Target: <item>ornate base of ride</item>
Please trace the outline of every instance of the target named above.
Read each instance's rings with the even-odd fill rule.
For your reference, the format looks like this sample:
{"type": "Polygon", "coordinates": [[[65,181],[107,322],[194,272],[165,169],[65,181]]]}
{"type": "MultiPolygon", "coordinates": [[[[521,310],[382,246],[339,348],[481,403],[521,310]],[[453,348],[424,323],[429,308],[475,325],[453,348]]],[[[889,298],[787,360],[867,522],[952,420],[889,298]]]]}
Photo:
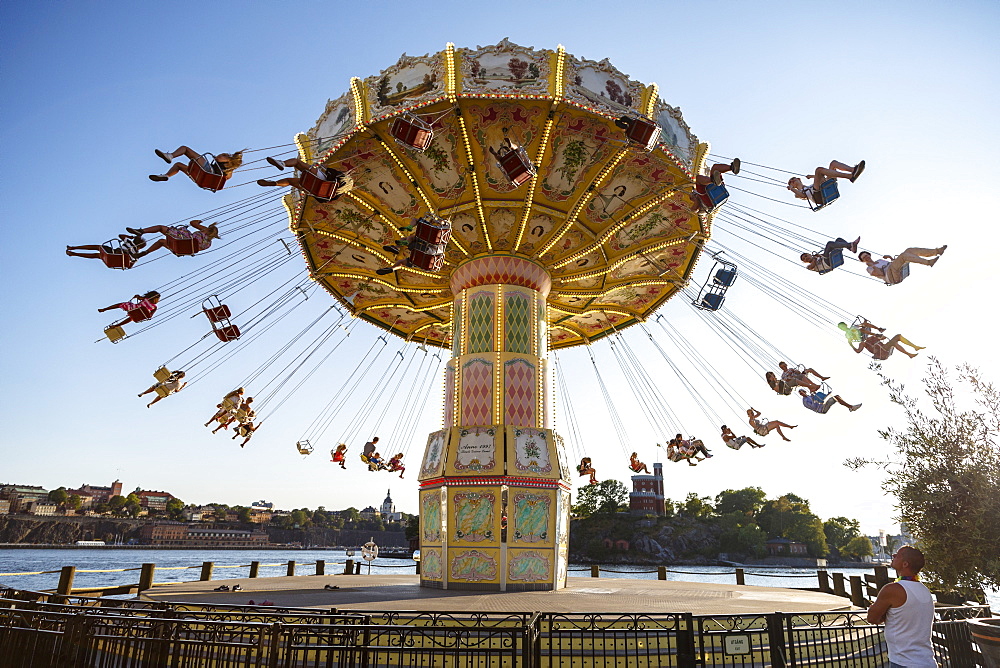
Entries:
{"type": "Polygon", "coordinates": [[[535,262],[510,256],[489,256],[472,260],[456,268],[451,277],[454,311],[453,357],[446,372],[445,429],[430,435],[420,471],[421,586],[494,591],[552,590],[566,586],[570,475],[560,438],[548,426],[549,383],[545,357],[547,352],[546,301],[551,282],[547,272],[535,262]]]}

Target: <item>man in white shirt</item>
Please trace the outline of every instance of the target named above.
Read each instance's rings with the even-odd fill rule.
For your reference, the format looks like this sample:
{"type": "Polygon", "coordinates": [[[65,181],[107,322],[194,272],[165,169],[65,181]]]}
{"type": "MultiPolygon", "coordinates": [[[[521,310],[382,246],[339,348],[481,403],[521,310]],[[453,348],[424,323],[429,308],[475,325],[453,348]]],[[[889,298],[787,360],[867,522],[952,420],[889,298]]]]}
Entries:
{"type": "Polygon", "coordinates": [[[884,623],[890,668],[937,668],[931,641],[931,635],[934,618],[934,602],[931,593],[918,579],[918,572],[924,567],[924,556],[919,550],[911,546],[902,546],[892,557],[891,566],[899,576],[896,582],[885,585],[879,592],[875,602],[868,608],[867,621],[873,624],[884,623]]]}

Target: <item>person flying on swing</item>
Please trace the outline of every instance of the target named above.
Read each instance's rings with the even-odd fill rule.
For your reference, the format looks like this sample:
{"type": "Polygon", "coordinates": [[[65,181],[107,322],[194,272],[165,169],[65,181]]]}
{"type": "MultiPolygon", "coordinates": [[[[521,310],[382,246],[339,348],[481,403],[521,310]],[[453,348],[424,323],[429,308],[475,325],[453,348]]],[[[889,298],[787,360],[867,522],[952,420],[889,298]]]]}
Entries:
{"type": "MultiPolygon", "coordinates": [[[[135,295],[134,299],[139,301],[129,301],[111,305],[107,307],[97,309],[99,313],[118,308],[123,310],[128,314],[137,309],[145,309],[146,313],[142,320],[146,320],[150,319],[157,309],[157,304],[161,297],[157,291],[150,291],[143,295],[135,295]]],[[[129,315],[122,320],[109,326],[114,327],[122,326],[131,322],[136,322],[129,315]]]]}
{"type": "Polygon", "coordinates": [[[777,431],[783,440],[790,441],[790,439],[785,436],[781,430],[782,427],[789,428],[796,428],[796,425],[792,425],[776,420],[766,421],[759,419],[763,413],[752,408],[747,409],[748,422],[756,434],[764,438],[773,430],[777,431]]]}
{"type": "Polygon", "coordinates": [[[596,470],[592,465],[591,458],[587,457],[583,457],[580,463],[577,467],[578,475],[581,476],[590,475],[589,484],[594,485],[598,484],[596,477],[596,470]]]}
{"type": "Polygon", "coordinates": [[[399,478],[402,479],[405,471],[405,466],[402,464],[403,452],[391,457],[386,468],[388,471],[393,472],[399,471],[399,478]]]}
{"type": "Polygon", "coordinates": [[[814,172],[806,177],[813,180],[811,185],[804,185],[800,177],[793,177],[788,180],[787,189],[793,193],[796,198],[806,200],[817,206],[821,206],[825,203],[820,194],[822,185],[826,180],[844,178],[854,183],[865,169],[865,161],[863,160],[853,167],[841,162],[834,160],[829,163],[829,168],[817,167],[814,172]]]}
{"type": "MultiPolygon", "coordinates": [[[[297,171],[315,175],[319,180],[336,183],[331,196],[321,198],[323,202],[333,201],[354,188],[354,181],[348,174],[333,168],[310,165],[298,158],[292,158],[283,161],[273,157],[266,157],[267,162],[281,170],[291,167],[297,171]]],[[[315,194],[304,187],[302,178],[297,176],[280,179],[276,181],[261,179],[257,180],[258,185],[269,187],[274,186],[285,187],[290,186],[308,193],[315,194]]]]}
{"type": "Polygon", "coordinates": [[[836,240],[829,241],[821,252],[816,254],[804,253],[800,254],[800,260],[805,263],[808,270],[819,272],[832,268],[833,264],[831,253],[836,250],[848,250],[853,253],[857,253],[858,245],[860,241],[860,236],[852,242],[848,242],[839,236],[836,240]]]}
{"type": "MultiPolygon", "coordinates": [[[[101,251],[110,254],[114,254],[117,250],[106,244],[88,244],[90,245],[66,246],[66,255],[91,259],[101,259],[101,251]],[[82,253],[76,251],[96,251],[92,253],[82,253]]],[[[139,235],[119,234],[118,238],[120,242],[121,251],[133,257],[137,257],[140,250],[145,247],[146,241],[139,235]]]]}
{"type": "Polygon", "coordinates": [[[158,149],[155,150],[156,155],[172,166],[166,173],[158,175],[149,175],[150,180],[157,182],[167,181],[178,173],[182,172],[190,176],[192,168],[189,163],[174,163],[175,158],[185,157],[197,165],[204,171],[220,173],[227,182],[235,170],[242,165],[244,149],[233,153],[221,153],[214,156],[214,161],[206,159],[188,147],[183,145],[171,152],[164,152],[158,149]]]}
{"type": "Polygon", "coordinates": [[[750,444],[752,448],[757,448],[764,447],[765,444],[758,443],[746,435],[737,437],[733,431],[725,425],[721,425],[721,437],[727,446],[735,450],[739,450],[744,444],[750,444]]]}
{"type": "Polygon", "coordinates": [[[730,172],[736,175],[740,174],[741,162],[739,158],[734,158],[730,164],[718,163],[714,164],[711,168],[708,175],[697,175],[695,178],[695,190],[690,195],[690,197],[695,209],[701,211],[713,208],[712,202],[708,195],[707,186],[711,184],[718,186],[724,185],[722,174],[730,172]]]}
{"type": "Polygon", "coordinates": [[[192,232],[187,225],[169,226],[159,225],[142,228],[133,228],[127,227],[126,231],[135,235],[158,233],[164,236],[145,250],[134,254],[134,258],[140,258],[164,247],[171,249],[168,240],[182,241],[194,239],[197,246],[195,252],[206,250],[211,246],[213,239],[221,238],[216,224],[203,225],[201,220],[193,220],[188,224],[196,230],[192,232]]]}
{"type": "Polygon", "coordinates": [[[884,335],[885,329],[875,325],[866,319],[861,319],[864,321],[857,327],[852,327],[843,322],[838,323],[838,328],[845,332],[849,344],[858,354],[865,350],[871,353],[876,360],[883,361],[889,357],[894,350],[899,350],[911,358],[917,356],[917,352],[925,347],[915,345],[901,334],[888,338],[884,335]],[[903,344],[910,346],[916,351],[911,354],[903,348],[903,344]]]}
{"type": "Polygon", "coordinates": [[[905,250],[894,258],[885,254],[882,259],[874,260],[869,251],[862,251],[857,257],[866,264],[868,273],[873,276],[882,279],[887,285],[893,285],[902,282],[908,274],[908,264],[913,263],[923,264],[929,266],[934,266],[940,257],[947,250],[947,245],[934,249],[912,247],[905,250]]]}
{"type": "Polygon", "coordinates": [[[339,464],[341,468],[346,469],[345,461],[346,457],[347,445],[342,443],[337,446],[335,450],[331,450],[331,462],[339,464]]]}
{"type": "Polygon", "coordinates": [[[838,395],[834,395],[830,392],[817,391],[809,393],[804,389],[800,389],[798,392],[802,399],[803,406],[808,409],[820,414],[826,414],[835,403],[843,405],[853,412],[862,407],[861,403],[853,405],[844,400],[838,395]]]}
{"type": "Polygon", "coordinates": [[[792,387],[799,386],[807,387],[811,391],[815,391],[820,389],[819,385],[808,378],[809,373],[824,381],[830,378],[823,376],[810,367],[803,370],[789,367],[786,362],[782,361],[778,365],[782,372],[781,380],[792,387]]]}
{"type": "Polygon", "coordinates": [[[651,474],[646,464],[640,461],[637,456],[637,452],[633,452],[630,457],[630,462],[629,467],[633,472],[638,473],[642,473],[651,474]]]}
{"type": "Polygon", "coordinates": [[[164,390],[167,394],[156,396],[151,402],[147,404],[147,409],[165,397],[180,391],[187,385],[187,382],[180,382],[186,375],[184,371],[174,371],[166,380],[156,383],[137,395],[141,398],[143,395],[159,390],[164,390]]]}

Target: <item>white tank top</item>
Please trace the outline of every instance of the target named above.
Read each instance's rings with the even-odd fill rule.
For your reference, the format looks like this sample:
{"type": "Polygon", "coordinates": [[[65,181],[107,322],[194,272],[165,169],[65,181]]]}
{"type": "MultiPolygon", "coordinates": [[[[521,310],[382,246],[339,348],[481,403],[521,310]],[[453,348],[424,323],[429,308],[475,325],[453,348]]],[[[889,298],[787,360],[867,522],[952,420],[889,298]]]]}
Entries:
{"type": "Polygon", "coordinates": [[[934,605],[932,596],[926,586],[917,581],[900,580],[897,584],[902,585],[906,593],[906,600],[902,606],[888,609],[885,624],[885,634],[890,662],[909,668],[936,668],[937,664],[935,660],[931,640],[931,635],[934,616],[934,605]]]}

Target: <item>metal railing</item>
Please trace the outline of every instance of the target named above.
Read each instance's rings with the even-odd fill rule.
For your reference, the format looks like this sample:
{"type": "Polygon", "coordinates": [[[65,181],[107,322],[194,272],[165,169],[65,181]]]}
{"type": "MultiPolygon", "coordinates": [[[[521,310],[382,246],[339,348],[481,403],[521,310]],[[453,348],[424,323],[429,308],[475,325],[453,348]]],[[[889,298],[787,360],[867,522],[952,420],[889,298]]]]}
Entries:
{"type": "MultiPolygon", "coordinates": [[[[389,612],[208,605],[62,597],[64,602],[50,602],[45,594],[0,590],[0,663],[13,668],[47,666],[126,668],[145,666],[217,666],[225,668],[324,666],[409,666],[565,668],[606,668],[610,666],[700,668],[789,668],[801,666],[880,668],[888,665],[883,627],[866,623],[864,611],[722,615],[611,613],[598,614],[389,612]]],[[[936,609],[933,638],[938,664],[952,668],[970,668],[983,665],[964,620],[990,616],[988,605],[936,609]]]]}

